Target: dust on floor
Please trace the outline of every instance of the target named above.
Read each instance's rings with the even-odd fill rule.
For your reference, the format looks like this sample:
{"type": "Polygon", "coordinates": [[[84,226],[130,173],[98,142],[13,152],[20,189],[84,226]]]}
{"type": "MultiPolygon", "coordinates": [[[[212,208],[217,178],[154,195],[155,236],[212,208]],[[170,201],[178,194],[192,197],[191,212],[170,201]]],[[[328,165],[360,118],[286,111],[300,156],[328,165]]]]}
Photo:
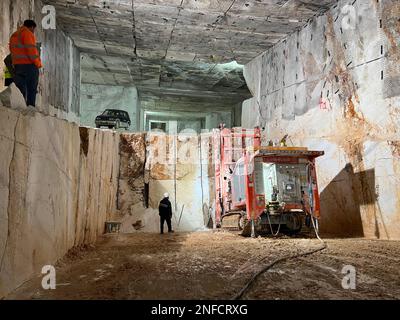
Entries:
{"type": "MultiPolygon", "coordinates": [[[[160,235],[143,233],[106,235],[94,246],[80,250],[74,249],[56,265],[57,275],[57,290],[43,290],[41,286],[42,276],[38,276],[24,285],[6,298],[11,299],[190,299],[230,299],[238,293],[252,275],[264,266],[281,257],[309,251],[320,246],[320,242],[314,239],[266,238],[244,238],[234,233],[222,232],[201,232],[197,233],[180,233],[160,235]]],[[[327,240],[328,247],[325,251],[309,256],[280,263],[261,275],[243,298],[275,300],[282,299],[400,299],[400,242],[370,241],[361,239],[327,240]],[[342,288],[343,267],[348,265],[355,266],[357,273],[357,290],[346,290],[342,288]]]]}

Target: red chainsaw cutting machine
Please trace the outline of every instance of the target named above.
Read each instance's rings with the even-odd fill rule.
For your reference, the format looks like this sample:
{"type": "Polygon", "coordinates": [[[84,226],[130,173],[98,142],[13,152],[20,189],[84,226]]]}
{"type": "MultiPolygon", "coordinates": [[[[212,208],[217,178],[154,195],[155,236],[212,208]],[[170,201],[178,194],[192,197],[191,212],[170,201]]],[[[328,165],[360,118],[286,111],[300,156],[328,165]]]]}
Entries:
{"type": "Polygon", "coordinates": [[[213,136],[215,169],[215,220],[217,228],[238,229],[245,236],[254,236],[258,234],[272,233],[276,235],[282,232],[292,236],[301,232],[305,226],[311,228],[311,224],[317,225],[320,218],[320,201],[318,189],[316,169],[316,158],[323,156],[325,152],[311,151],[306,148],[279,146],[261,146],[261,131],[258,127],[252,130],[238,128],[230,129],[223,128],[214,130],[213,136]]]}

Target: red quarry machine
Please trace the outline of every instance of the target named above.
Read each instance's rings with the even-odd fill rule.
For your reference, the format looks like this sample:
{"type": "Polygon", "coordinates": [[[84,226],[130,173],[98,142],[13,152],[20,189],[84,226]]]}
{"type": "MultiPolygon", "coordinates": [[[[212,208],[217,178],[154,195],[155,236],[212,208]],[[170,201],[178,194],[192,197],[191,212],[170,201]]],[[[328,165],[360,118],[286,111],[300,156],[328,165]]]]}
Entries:
{"type": "Polygon", "coordinates": [[[215,162],[215,189],[216,193],[215,220],[217,228],[235,229],[240,231],[243,236],[255,236],[259,234],[272,234],[277,235],[281,232],[290,235],[295,235],[301,232],[305,226],[309,228],[317,226],[320,215],[320,202],[317,181],[315,159],[322,156],[325,152],[311,151],[306,148],[296,148],[283,146],[277,147],[271,146],[265,147],[261,146],[261,131],[258,127],[253,130],[238,128],[230,129],[222,128],[214,130],[213,139],[215,162]]]}

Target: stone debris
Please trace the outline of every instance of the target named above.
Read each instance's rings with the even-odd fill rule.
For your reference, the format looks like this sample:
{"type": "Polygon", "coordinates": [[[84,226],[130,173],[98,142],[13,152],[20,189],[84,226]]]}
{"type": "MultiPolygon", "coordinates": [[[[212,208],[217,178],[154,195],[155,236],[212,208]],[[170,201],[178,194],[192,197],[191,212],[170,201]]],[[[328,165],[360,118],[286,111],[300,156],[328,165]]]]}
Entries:
{"type": "Polygon", "coordinates": [[[24,98],[20,91],[13,82],[12,84],[0,93],[0,104],[3,106],[9,106],[13,109],[20,111],[25,111],[27,108],[24,98]]]}

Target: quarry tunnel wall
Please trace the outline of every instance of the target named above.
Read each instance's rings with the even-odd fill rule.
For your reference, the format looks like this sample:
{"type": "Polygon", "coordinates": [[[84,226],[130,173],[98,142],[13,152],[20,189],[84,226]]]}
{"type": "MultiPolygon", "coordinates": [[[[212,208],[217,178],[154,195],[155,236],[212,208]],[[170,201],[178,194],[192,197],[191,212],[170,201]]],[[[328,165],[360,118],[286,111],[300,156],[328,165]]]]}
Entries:
{"type": "Polygon", "coordinates": [[[173,208],[173,228],[177,231],[190,231],[203,230],[212,220],[209,208],[213,205],[213,175],[211,159],[211,135],[182,137],[145,133],[123,133],[78,126],[73,123],[37,112],[16,110],[0,106],[0,297],[4,296],[41,271],[43,265],[53,265],[68,252],[71,248],[94,243],[105,230],[105,222],[114,220],[122,222],[121,232],[159,232],[158,204],[165,192],[169,192],[173,208]],[[164,147],[168,162],[156,161],[154,154],[161,154],[164,147]]]}
{"type": "Polygon", "coordinates": [[[207,133],[200,135],[193,133],[189,135],[182,134],[178,135],[168,135],[161,133],[149,132],[147,133],[122,133],[120,144],[120,169],[118,195],[118,207],[122,222],[122,231],[130,233],[139,231],[152,232],[159,232],[159,226],[158,205],[165,192],[169,193],[173,211],[172,223],[174,231],[193,231],[204,230],[207,225],[213,221],[210,211],[214,204],[213,187],[214,175],[212,169],[212,161],[211,134],[207,133]]]}
{"type": "Polygon", "coordinates": [[[357,236],[384,239],[400,239],[400,194],[399,190],[400,164],[400,93],[399,89],[400,69],[400,31],[398,21],[400,14],[400,5],[399,1],[381,0],[356,1],[351,7],[346,1],[341,1],[326,14],[318,17],[297,33],[293,34],[245,66],[245,76],[254,97],[243,104],[242,127],[252,128],[258,126],[264,128],[263,139],[265,143],[282,139],[286,133],[290,135],[289,145],[303,146],[325,151],[326,155],[317,161],[322,211],[321,227],[323,232],[340,236],[357,236]]]}
{"type": "Polygon", "coordinates": [[[69,122],[38,113],[25,114],[0,106],[0,294],[0,298],[34,275],[38,274],[44,265],[53,264],[67,253],[72,247],[94,243],[99,235],[103,233],[105,221],[112,219],[116,211],[116,199],[118,184],[119,156],[119,135],[111,131],[104,131],[81,127],[69,122]]]}
{"type": "MultiPolygon", "coordinates": [[[[77,126],[60,118],[79,122],[80,106],[80,54],[71,41],[60,29],[43,31],[39,28],[37,36],[42,45],[44,69],[40,77],[38,110],[42,113],[16,111],[0,106],[0,298],[39,272],[44,265],[53,264],[73,247],[93,243],[104,230],[105,221],[115,219],[122,221],[122,232],[158,232],[158,204],[164,192],[169,192],[173,208],[173,225],[176,231],[190,231],[201,230],[210,223],[210,209],[214,205],[211,134],[189,136],[168,136],[145,133],[120,133],[77,126]],[[157,162],[158,151],[165,149],[165,161],[157,162]]],[[[246,81],[254,97],[243,104],[242,127],[264,127],[263,142],[278,141],[286,134],[290,135],[289,144],[325,151],[326,155],[317,162],[322,206],[321,230],[327,234],[385,239],[400,239],[400,134],[398,129],[400,124],[400,31],[398,27],[400,2],[392,0],[355,1],[352,7],[342,0],[333,8],[246,65],[245,70],[246,81]]],[[[25,0],[1,0],[0,8],[0,56],[8,54],[8,38],[27,17],[42,21],[41,1],[25,0]]],[[[86,98],[100,95],[104,87],[84,84],[82,101],[94,109],[86,118],[87,124],[98,110],[86,98]]],[[[143,107],[169,112],[170,100],[149,98],[143,100],[143,107]]],[[[219,111],[211,104],[216,113],[208,121],[213,128],[220,122],[219,111]]],[[[124,102],[134,97],[138,100],[137,92],[129,92],[121,98],[124,102]]],[[[110,92],[119,96],[121,92],[114,88],[110,92]]],[[[192,109],[205,108],[204,102],[192,109]]],[[[2,72],[0,78],[0,92],[3,84],[2,72]]]]}

